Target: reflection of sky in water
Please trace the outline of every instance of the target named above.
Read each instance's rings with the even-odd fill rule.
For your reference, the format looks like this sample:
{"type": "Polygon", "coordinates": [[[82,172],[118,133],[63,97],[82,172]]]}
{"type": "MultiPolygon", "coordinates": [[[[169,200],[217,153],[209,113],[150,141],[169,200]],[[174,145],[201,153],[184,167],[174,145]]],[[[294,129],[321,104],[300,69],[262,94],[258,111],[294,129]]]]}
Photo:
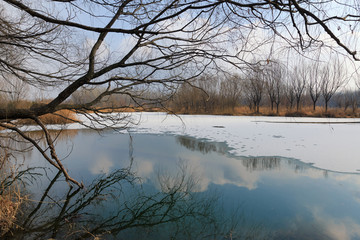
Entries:
{"type": "MultiPolygon", "coordinates": [[[[240,206],[247,217],[266,226],[278,231],[279,239],[293,239],[294,235],[301,239],[302,234],[314,234],[320,232],[331,239],[360,239],[360,174],[341,174],[314,168],[297,160],[288,159],[279,157],[256,157],[240,158],[229,155],[227,146],[222,143],[209,143],[189,137],[162,136],[141,134],[134,134],[132,138],[134,165],[134,170],[145,182],[150,183],[158,172],[175,173],[178,161],[184,162],[199,178],[199,192],[214,191],[220,193],[226,206],[240,206]]],[[[103,136],[85,131],[80,131],[73,139],[74,147],[69,157],[64,160],[64,164],[70,171],[70,175],[85,182],[90,181],[98,174],[103,173],[107,174],[116,169],[129,165],[129,143],[131,138],[127,135],[108,132],[103,136]]],[[[60,156],[67,156],[72,143],[68,141],[57,145],[60,156]]],[[[35,160],[37,154],[32,154],[35,160]]]]}

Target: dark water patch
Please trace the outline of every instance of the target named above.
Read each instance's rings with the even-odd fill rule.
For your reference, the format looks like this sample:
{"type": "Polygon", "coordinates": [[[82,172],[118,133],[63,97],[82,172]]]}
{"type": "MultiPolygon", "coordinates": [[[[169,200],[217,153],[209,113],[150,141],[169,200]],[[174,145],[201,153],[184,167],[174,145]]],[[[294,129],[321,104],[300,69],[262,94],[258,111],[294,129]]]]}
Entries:
{"type": "Polygon", "coordinates": [[[222,154],[228,153],[230,149],[225,143],[215,142],[210,142],[207,140],[200,140],[196,138],[188,136],[176,136],[176,139],[177,143],[181,145],[192,151],[198,151],[205,154],[213,152],[216,152],[222,154]]]}
{"type": "Polygon", "coordinates": [[[274,135],[271,137],[276,138],[286,138],[280,135],[274,135]]]}

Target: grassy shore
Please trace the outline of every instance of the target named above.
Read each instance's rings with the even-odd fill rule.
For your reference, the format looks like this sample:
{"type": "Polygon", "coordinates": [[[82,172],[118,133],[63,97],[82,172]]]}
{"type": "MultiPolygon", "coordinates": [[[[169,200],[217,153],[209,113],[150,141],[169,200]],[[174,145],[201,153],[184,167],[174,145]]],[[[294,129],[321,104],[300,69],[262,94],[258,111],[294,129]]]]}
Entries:
{"type": "Polygon", "coordinates": [[[113,109],[102,109],[101,112],[166,112],[170,114],[180,114],[193,115],[197,114],[202,115],[217,115],[240,116],[272,116],[295,117],[306,117],[329,118],[360,118],[360,111],[354,111],[351,109],[347,109],[346,111],[342,108],[329,108],[326,112],[324,107],[316,107],[315,112],[312,107],[303,107],[298,111],[294,108],[290,110],[290,109],[284,107],[280,108],[278,114],[275,108],[273,111],[270,107],[260,107],[259,111],[258,113],[246,106],[239,106],[241,107],[227,108],[201,109],[181,109],[169,107],[165,109],[163,108],[147,108],[133,107],[113,109]]]}
{"type": "Polygon", "coordinates": [[[354,112],[350,109],[345,110],[337,108],[329,108],[327,112],[323,107],[317,107],[315,111],[310,107],[303,107],[298,111],[294,109],[290,110],[286,108],[280,108],[278,114],[275,109],[273,110],[269,107],[261,107],[258,113],[244,106],[239,107],[225,109],[203,110],[190,110],[182,109],[169,111],[178,114],[205,114],[218,115],[241,116],[273,116],[296,117],[307,117],[330,118],[356,118],[360,117],[360,112],[354,112]]]}
{"type": "MultiPolygon", "coordinates": [[[[220,108],[208,110],[203,109],[199,110],[187,109],[174,109],[170,108],[166,109],[162,108],[150,108],[146,109],[133,107],[134,108],[102,109],[98,112],[108,113],[113,112],[167,112],[171,114],[183,114],[192,115],[196,114],[203,115],[216,115],[239,116],[273,116],[296,117],[305,117],[328,118],[360,118],[360,112],[354,111],[351,109],[346,110],[338,108],[329,108],[327,112],[323,107],[317,107],[315,111],[310,107],[304,107],[297,111],[295,109],[291,110],[284,108],[279,109],[278,113],[269,107],[260,107],[259,112],[254,111],[245,106],[230,108],[220,108]]],[[[40,117],[43,123],[47,125],[52,124],[67,124],[76,122],[77,120],[76,114],[72,111],[68,110],[61,110],[54,113],[44,115],[40,117]]],[[[21,119],[16,123],[24,125],[35,125],[36,123],[31,119],[21,119]]]]}

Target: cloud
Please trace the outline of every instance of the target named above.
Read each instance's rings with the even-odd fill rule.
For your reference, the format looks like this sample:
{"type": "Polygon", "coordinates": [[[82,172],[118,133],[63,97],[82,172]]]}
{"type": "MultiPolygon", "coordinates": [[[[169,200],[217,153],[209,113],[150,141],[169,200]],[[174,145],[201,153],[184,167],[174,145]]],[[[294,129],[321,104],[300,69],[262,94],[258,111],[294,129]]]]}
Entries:
{"type": "Polygon", "coordinates": [[[113,166],[114,165],[110,158],[106,155],[100,155],[92,165],[90,168],[90,172],[95,175],[100,174],[108,174],[113,166]]]}
{"type": "Polygon", "coordinates": [[[350,240],[356,238],[356,239],[360,238],[360,224],[356,222],[352,219],[350,217],[338,218],[333,217],[323,212],[321,208],[317,207],[312,209],[313,214],[315,221],[321,225],[328,236],[335,240],[350,240]]]}
{"type": "MultiPolygon", "coordinates": [[[[105,43],[103,42],[100,46],[97,52],[96,57],[97,62],[105,61],[109,59],[110,55],[110,51],[109,46],[105,43]]],[[[95,44],[96,42],[96,40],[90,38],[86,38],[84,43],[84,47],[90,54],[90,52],[95,44]]]]}
{"type": "MultiPolygon", "coordinates": [[[[196,191],[201,192],[208,190],[209,185],[213,184],[220,185],[231,184],[240,187],[244,187],[250,190],[257,189],[257,185],[261,172],[249,172],[243,164],[238,159],[232,158],[222,158],[221,156],[204,158],[191,154],[181,154],[181,165],[185,165],[187,172],[184,174],[193,175],[197,182],[196,191]]],[[[136,171],[139,177],[150,180],[156,183],[156,178],[159,174],[164,173],[169,176],[177,176],[179,173],[179,169],[174,167],[174,162],[167,159],[163,160],[159,158],[150,160],[140,158],[136,158],[136,171]]]]}

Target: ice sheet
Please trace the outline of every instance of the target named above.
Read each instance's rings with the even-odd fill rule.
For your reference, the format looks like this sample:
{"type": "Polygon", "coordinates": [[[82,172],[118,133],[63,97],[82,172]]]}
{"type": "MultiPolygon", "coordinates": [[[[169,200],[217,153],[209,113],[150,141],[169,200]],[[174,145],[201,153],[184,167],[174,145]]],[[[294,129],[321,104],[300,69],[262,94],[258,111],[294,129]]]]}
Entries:
{"type": "Polygon", "coordinates": [[[210,141],[225,142],[232,149],[230,153],[240,156],[279,156],[295,158],[307,163],[311,163],[316,167],[328,170],[342,172],[358,172],[360,169],[360,119],[340,119],[306,118],[267,117],[231,116],[195,115],[185,115],[175,116],[162,113],[138,113],[132,116],[140,120],[139,124],[132,127],[131,130],[135,132],[161,134],[166,133],[186,135],[198,138],[203,138],[210,141]]]}
{"type": "MultiPolygon", "coordinates": [[[[251,116],[225,116],[203,115],[182,115],[176,116],[163,113],[152,113],[144,112],[142,113],[125,113],[125,116],[131,117],[133,123],[126,126],[133,132],[143,133],[162,134],[167,133],[179,135],[186,135],[211,141],[224,142],[232,149],[230,153],[239,156],[278,156],[295,158],[319,168],[339,172],[360,172],[360,119],[348,118],[329,119],[325,118],[297,118],[275,117],[251,116]]],[[[74,129],[84,128],[84,126],[77,124],[70,124],[65,128],[74,129]]],[[[64,126],[58,125],[48,126],[53,129],[63,128],[64,126]]],[[[79,119],[89,124],[89,120],[79,115],[79,119]]],[[[27,130],[35,130],[35,127],[28,127],[27,130]]],[[[124,126],[122,121],[118,126],[124,126]]]]}

